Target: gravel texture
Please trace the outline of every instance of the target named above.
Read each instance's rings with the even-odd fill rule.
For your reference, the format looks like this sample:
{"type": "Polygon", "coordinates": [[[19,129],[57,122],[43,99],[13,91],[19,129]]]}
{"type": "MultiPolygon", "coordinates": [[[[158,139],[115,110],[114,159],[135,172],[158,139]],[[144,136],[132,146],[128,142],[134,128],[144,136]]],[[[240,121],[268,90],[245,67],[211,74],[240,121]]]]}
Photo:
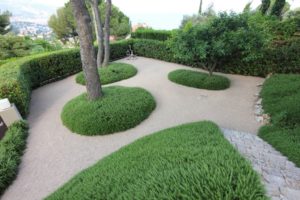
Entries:
{"type": "Polygon", "coordinates": [[[30,126],[27,149],[21,163],[19,173],[17,178],[4,194],[1,200],[39,200],[50,194],[76,174],[106,156],[137,139],[160,130],[186,123],[204,120],[210,120],[223,127],[256,134],[261,125],[255,120],[253,107],[256,99],[254,95],[259,92],[258,84],[262,84],[264,79],[255,77],[232,75],[223,75],[231,79],[231,87],[223,91],[211,91],[191,88],[173,83],[168,80],[168,73],[177,69],[192,69],[181,65],[140,57],[135,60],[119,60],[134,65],[138,70],[138,74],[130,79],[124,80],[112,85],[119,85],[144,88],[153,95],[157,103],[157,107],[150,116],[138,126],[132,129],[112,135],[89,137],[71,133],[62,123],[60,117],[63,106],[70,100],[85,91],[85,87],[75,83],[75,75],[60,81],[43,86],[32,92],[30,114],[28,119],[30,126]]]}

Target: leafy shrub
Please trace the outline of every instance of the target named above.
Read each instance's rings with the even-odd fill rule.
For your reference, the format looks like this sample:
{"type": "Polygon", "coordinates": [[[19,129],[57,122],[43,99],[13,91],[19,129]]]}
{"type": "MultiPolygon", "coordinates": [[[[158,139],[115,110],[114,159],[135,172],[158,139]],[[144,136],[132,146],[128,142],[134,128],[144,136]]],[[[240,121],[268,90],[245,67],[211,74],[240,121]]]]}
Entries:
{"type": "Polygon", "coordinates": [[[6,188],[10,185],[15,178],[17,174],[18,170],[18,167],[21,161],[21,157],[26,147],[26,140],[28,133],[28,127],[26,122],[24,121],[20,121],[11,125],[7,131],[5,136],[4,137],[0,142],[0,195],[4,192],[6,188]]]}
{"type": "Polygon", "coordinates": [[[172,52],[169,47],[168,47],[166,42],[154,40],[146,39],[134,39],[133,41],[133,45],[134,53],[139,56],[141,56],[158,59],[171,62],[175,62],[175,60],[172,52]]]}
{"type": "Polygon", "coordinates": [[[120,87],[114,86],[116,87],[107,87],[103,89],[104,97],[96,101],[88,101],[85,93],[68,102],[64,107],[61,116],[64,125],[68,127],[72,131],[84,135],[103,135],[123,131],[136,126],[149,116],[155,107],[155,101],[151,94],[140,88],[132,88],[120,87]]]}
{"type": "Polygon", "coordinates": [[[168,78],[173,82],[183,85],[196,88],[212,90],[223,90],[229,88],[230,84],[230,80],[227,78],[222,76],[214,75],[209,76],[211,75],[205,73],[188,70],[176,70],[174,71],[169,73],[168,78]]]}
{"type": "Polygon", "coordinates": [[[138,29],[137,31],[132,33],[131,37],[135,39],[149,39],[161,41],[165,41],[169,39],[171,37],[172,33],[172,31],[162,30],[143,29],[138,29]]]}
{"type": "Polygon", "coordinates": [[[300,167],[300,161],[299,157],[300,153],[300,108],[299,104],[300,100],[300,75],[282,75],[274,75],[270,78],[265,81],[261,94],[262,100],[263,98],[262,104],[265,111],[267,113],[271,116],[271,125],[266,126],[259,130],[259,136],[268,142],[278,150],[288,157],[291,161],[295,162],[300,167]]]}
{"type": "Polygon", "coordinates": [[[250,16],[249,14],[233,14],[221,13],[219,16],[214,18],[209,22],[192,26],[187,26],[183,29],[177,31],[170,41],[170,45],[175,57],[186,62],[191,61],[200,64],[197,66],[207,69],[211,74],[217,67],[222,68],[222,61],[236,55],[246,61],[254,60],[262,57],[261,50],[267,43],[266,36],[259,26],[257,26],[249,20],[250,16]]]}
{"type": "MultiPolygon", "coordinates": [[[[121,63],[111,63],[109,66],[98,69],[99,74],[101,79],[101,84],[103,84],[103,85],[115,82],[122,80],[127,79],[137,74],[137,69],[133,66],[129,64],[121,63]]],[[[83,72],[80,72],[76,77],[76,82],[80,84],[84,85],[86,84],[85,79],[83,72]]]]}
{"type": "Polygon", "coordinates": [[[168,129],[152,134],[137,141],[125,147],[105,158],[101,160],[93,166],[81,172],[54,193],[47,198],[48,200],[71,199],[142,199],[224,199],[262,200],[267,198],[259,177],[253,169],[249,162],[244,159],[230,143],[226,140],[217,126],[210,122],[197,122],[168,129]]]}
{"type": "MultiPolygon", "coordinates": [[[[79,49],[73,49],[69,50],[64,50],[30,56],[19,59],[18,60],[1,65],[0,70],[0,98],[8,98],[13,103],[15,103],[21,114],[24,116],[28,115],[31,89],[35,88],[40,86],[63,78],[71,74],[77,73],[82,69],[81,66],[80,54],[79,49]]],[[[111,44],[111,59],[113,60],[121,58],[126,56],[126,52],[132,41],[123,41],[111,44]]]]}

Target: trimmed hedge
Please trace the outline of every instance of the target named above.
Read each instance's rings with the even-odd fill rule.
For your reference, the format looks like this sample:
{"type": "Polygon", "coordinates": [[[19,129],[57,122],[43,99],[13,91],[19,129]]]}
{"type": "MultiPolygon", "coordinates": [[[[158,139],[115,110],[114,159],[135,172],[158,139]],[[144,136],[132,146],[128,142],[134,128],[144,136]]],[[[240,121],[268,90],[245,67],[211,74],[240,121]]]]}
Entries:
{"type": "MultiPolygon", "coordinates": [[[[5,64],[0,67],[0,98],[8,98],[11,102],[16,104],[20,112],[24,117],[28,114],[31,90],[42,85],[58,80],[82,70],[79,49],[72,49],[70,50],[65,50],[25,57],[5,64]]],[[[126,56],[126,52],[132,41],[126,41],[116,42],[111,45],[111,59],[115,60],[126,56]]]]}
{"type": "Polygon", "coordinates": [[[142,29],[138,29],[137,31],[132,33],[131,36],[134,39],[149,39],[161,41],[165,41],[169,39],[172,35],[172,31],[162,30],[143,29],[142,29]]]}
{"type": "Polygon", "coordinates": [[[261,128],[258,135],[269,143],[276,149],[281,152],[297,165],[299,168],[300,166],[300,108],[299,104],[300,100],[300,75],[277,74],[266,80],[263,87],[261,92],[262,102],[263,107],[265,112],[269,114],[271,118],[271,124],[268,125],[261,128]]]}
{"type": "Polygon", "coordinates": [[[249,75],[256,76],[260,76],[264,77],[271,73],[300,73],[300,58],[299,54],[300,50],[300,39],[293,39],[282,44],[278,44],[263,51],[263,57],[254,61],[250,62],[243,61],[239,57],[235,58],[231,58],[223,62],[223,66],[219,70],[227,73],[249,75]]]}
{"type": "MultiPolygon", "coordinates": [[[[269,48],[263,52],[263,58],[248,62],[241,60],[241,57],[231,57],[227,60],[223,60],[222,63],[217,66],[216,71],[227,73],[236,74],[256,76],[264,77],[271,73],[300,73],[300,58],[299,54],[300,50],[300,39],[296,39],[285,43],[269,48]]],[[[136,55],[146,57],[153,58],[169,62],[172,62],[187,65],[193,67],[199,67],[200,65],[192,61],[186,61],[175,59],[171,49],[168,46],[167,41],[148,40],[142,39],[133,39],[133,48],[136,55]]]]}
{"type": "Polygon", "coordinates": [[[211,90],[224,90],[230,87],[230,80],[226,77],[218,75],[210,75],[206,73],[189,70],[179,69],[181,70],[176,70],[169,73],[168,76],[169,80],[175,83],[186,86],[195,88],[211,90]]]}
{"type": "Polygon", "coordinates": [[[103,88],[103,97],[96,101],[88,101],[85,93],[71,100],[65,105],[61,114],[61,118],[64,125],[68,127],[73,132],[84,135],[104,135],[127,130],[127,129],[135,127],[148,117],[155,108],[156,104],[154,99],[150,93],[141,88],[134,88],[115,86],[103,88]]]}
{"type": "Polygon", "coordinates": [[[257,173],[253,169],[250,163],[240,155],[237,151],[224,137],[217,125],[211,122],[196,122],[167,129],[143,138],[121,149],[100,161],[91,167],[81,172],[47,198],[47,200],[70,200],[93,199],[119,200],[122,199],[145,199],[158,200],[162,199],[175,200],[188,199],[193,200],[208,199],[215,200],[219,199],[230,200],[267,200],[264,188],[257,173]]]}
{"type": "Polygon", "coordinates": [[[26,147],[26,140],[28,133],[28,126],[26,122],[24,121],[18,121],[20,122],[16,122],[10,126],[6,133],[4,137],[0,142],[0,196],[4,192],[7,187],[12,183],[16,176],[18,172],[18,167],[21,161],[21,157],[26,147]]]}
{"type": "Polygon", "coordinates": [[[176,61],[170,48],[168,47],[166,42],[154,40],[147,39],[134,39],[133,42],[133,48],[134,52],[136,55],[145,57],[157,59],[169,62],[176,62],[176,61]]]}

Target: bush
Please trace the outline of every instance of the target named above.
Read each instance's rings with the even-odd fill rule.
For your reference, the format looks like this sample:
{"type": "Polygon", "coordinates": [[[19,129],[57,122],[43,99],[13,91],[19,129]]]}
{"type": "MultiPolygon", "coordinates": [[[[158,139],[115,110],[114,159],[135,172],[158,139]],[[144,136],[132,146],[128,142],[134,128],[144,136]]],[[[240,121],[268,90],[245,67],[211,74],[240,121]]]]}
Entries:
{"type": "MultiPolygon", "coordinates": [[[[65,50],[25,57],[12,62],[1,65],[0,70],[0,98],[8,98],[13,104],[14,102],[24,118],[28,113],[29,109],[30,95],[32,89],[40,86],[63,78],[70,75],[78,72],[82,69],[79,49],[73,49],[69,50],[65,50]]],[[[111,59],[115,60],[126,56],[126,52],[132,41],[122,41],[111,44],[111,59]]]]}
{"type": "Polygon", "coordinates": [[[248,161],[246,161],[224,137],[218,127],[214,124],[210,122],[198,122],[167,129],[143,138],[123,148],[98,162],[93,166],[78,174],[67,183],[47,198],[48,200],[69,199],[170,199],[241,199],[245,200],[249,199],[268,199],[258,176],[248,161]]]}
{"type": "Polygon", "coordinates": [[[149,116],[155,108],[155,101],[151,94],[143,89],[139,88],[113,87],[108,87],[103,89],[104,97],[103,97],[96,101],[88,101],[85,94],[80,95],[67,103],[64,107],[61,116],[64,125],[68,127],[72,131],[84,135],[103,135],[127,130],[136,126],[149,116]]]}
{"type": "Polygon", "coordinates": [[[264,139],[285,155],[292,161],[295,162],[300,168],[300,161],[299,157],[300,153],[300,108],[299,104],[300,100],[300,75],[282,75],[274,75],[270,78],[265,81],[262,91],[261,90],[262,104],[265,112],[269,114],[271,118],[271,125],[262,128],[259,132],[259,136],[264,139]]]}
{"type": "Polygon", "coordinates": [[[158,59],[170,62],[176,62],[176,60],[175,60],[172,52],[169,47],[168,47],[166,42],[154,40],[138,39],[134,39],[133,42],[133,49],[135,54],[139,56],[142,56],[150,58],[158,59]]]}
{"type": "Polygon", "coordinates": [[[203,24],[199,24],[192,26],[187,26],[184,28],[177,31],[170,41],[170,46],[176,58],[185,62],[199,63],[198,67],[204,68],[211,73],[216,70],[217,67],[222,69],[222,61],[236,55],[241,59],[246,61],[255,60],[261,57],[261,51],[267,43],[266,35],[261,27],[251,22],[249,14],[232,14],[221,13],[219,16],[212,19],[208,22],[203,24]]]}
{"type": "Polygon", "coordinates": [[[210,75],[205,73],[188,70],[175,70],[177,71],[170,72],[168,76],[169,80],[176,83],[187,86],[201,89],[216,90],[223,90],[229,88],[230,84],[230,80],[227,78],[222,76],[214,75],[210,76],[210,75]]]}
{"type": "Polygon", "coordinates": [[[221,71],[229,73],[238,74],[257,76],[261,76],[264,77],[271,73],[300,73],[300,58],[297,53],[300,52],[300,39],[293,39],[288,41],[287,41],[282,44],[274,45],[268,48],[263,51],[263,57],[259,59],[251,61],[244,61],[237,57],[233,57],[229,59],[223,63],[223,67],[221,71]]]}
{"type": "MultiPolygon", "coordinates": [[[[297,53],[300,52],[300,39],[294,39],[285,42],[284,44],[278,45],[262,50],[262,57],[255,60],[242,60],[239,56],[235,55],[225,60],[222,60],[221,64],[217,66],[216,71],[227,73],[254,76],[259,76],[264,77],[271,73],[300,73],[300,58],[297,53]]],[[[173,62],[195,67],[200,66],[199,63],[192,60],[182,60],[174,57],[172,51],[167,42],[156,41],[154,40],[150,40],[134,39],[133,42],[134,53],[140,56],[157,59],[169,62],[173,62]]]]}
{"type": "Polygon", "coordinates": [[[171,37],[172,33],[172,31],[162,30],[143,29],[138,29],[137,31],[132,33],[131,37],[135,39],[149,39],[161,41],[165,41],[169,39],[171,37]]]}
{"type": "MultiPolygon", "coordinates": [[[[103,85],[115,82],[122,80],[127,79],[137,74],[137,69],[133,66],[129,64],[121,63],[111,63],[109,66],[98,69],[99,76],[100,74],[101,84],[103,85]]],[[[85,78],[83,72],[80,72],[76,77],[76,82],[80,84],[85,85],[86,83],[85,78]]]]}
{"type": "Polygon", "coordinates": [[[12,183],[16,176],[18,171],[18,167],[21,161],[21,157],[26,147],[26,140],[28,133],[28,127],[26,122],[24,121],[20,121],[11,125],[7,131],[4,137],[0,142],[0,195],[4,192],[7,187],[12,183]]]}

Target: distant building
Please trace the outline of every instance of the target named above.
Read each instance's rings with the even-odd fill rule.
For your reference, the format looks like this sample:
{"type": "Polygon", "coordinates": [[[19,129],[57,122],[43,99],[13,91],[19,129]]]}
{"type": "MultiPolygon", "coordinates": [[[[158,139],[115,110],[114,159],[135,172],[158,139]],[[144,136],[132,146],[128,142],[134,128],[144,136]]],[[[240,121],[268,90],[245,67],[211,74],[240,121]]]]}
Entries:
{"type": "Polygon", "coordinates": [[[139,28],[150,28],[150,26],[149,26],[145,23],[139,23],[137,24],[132,26],[132,32],[134,32],[139,28]]]}
{"type": "Polygon", "coordinates": [[[53,34],[51,29],[46,25],[29,22],[16,21],[11,23],[12,27],[12,32],[19,36],[28,36],[34,39],[35,38],[41,38],[46,39],[51,38],[52,34],[53,34]]]}

